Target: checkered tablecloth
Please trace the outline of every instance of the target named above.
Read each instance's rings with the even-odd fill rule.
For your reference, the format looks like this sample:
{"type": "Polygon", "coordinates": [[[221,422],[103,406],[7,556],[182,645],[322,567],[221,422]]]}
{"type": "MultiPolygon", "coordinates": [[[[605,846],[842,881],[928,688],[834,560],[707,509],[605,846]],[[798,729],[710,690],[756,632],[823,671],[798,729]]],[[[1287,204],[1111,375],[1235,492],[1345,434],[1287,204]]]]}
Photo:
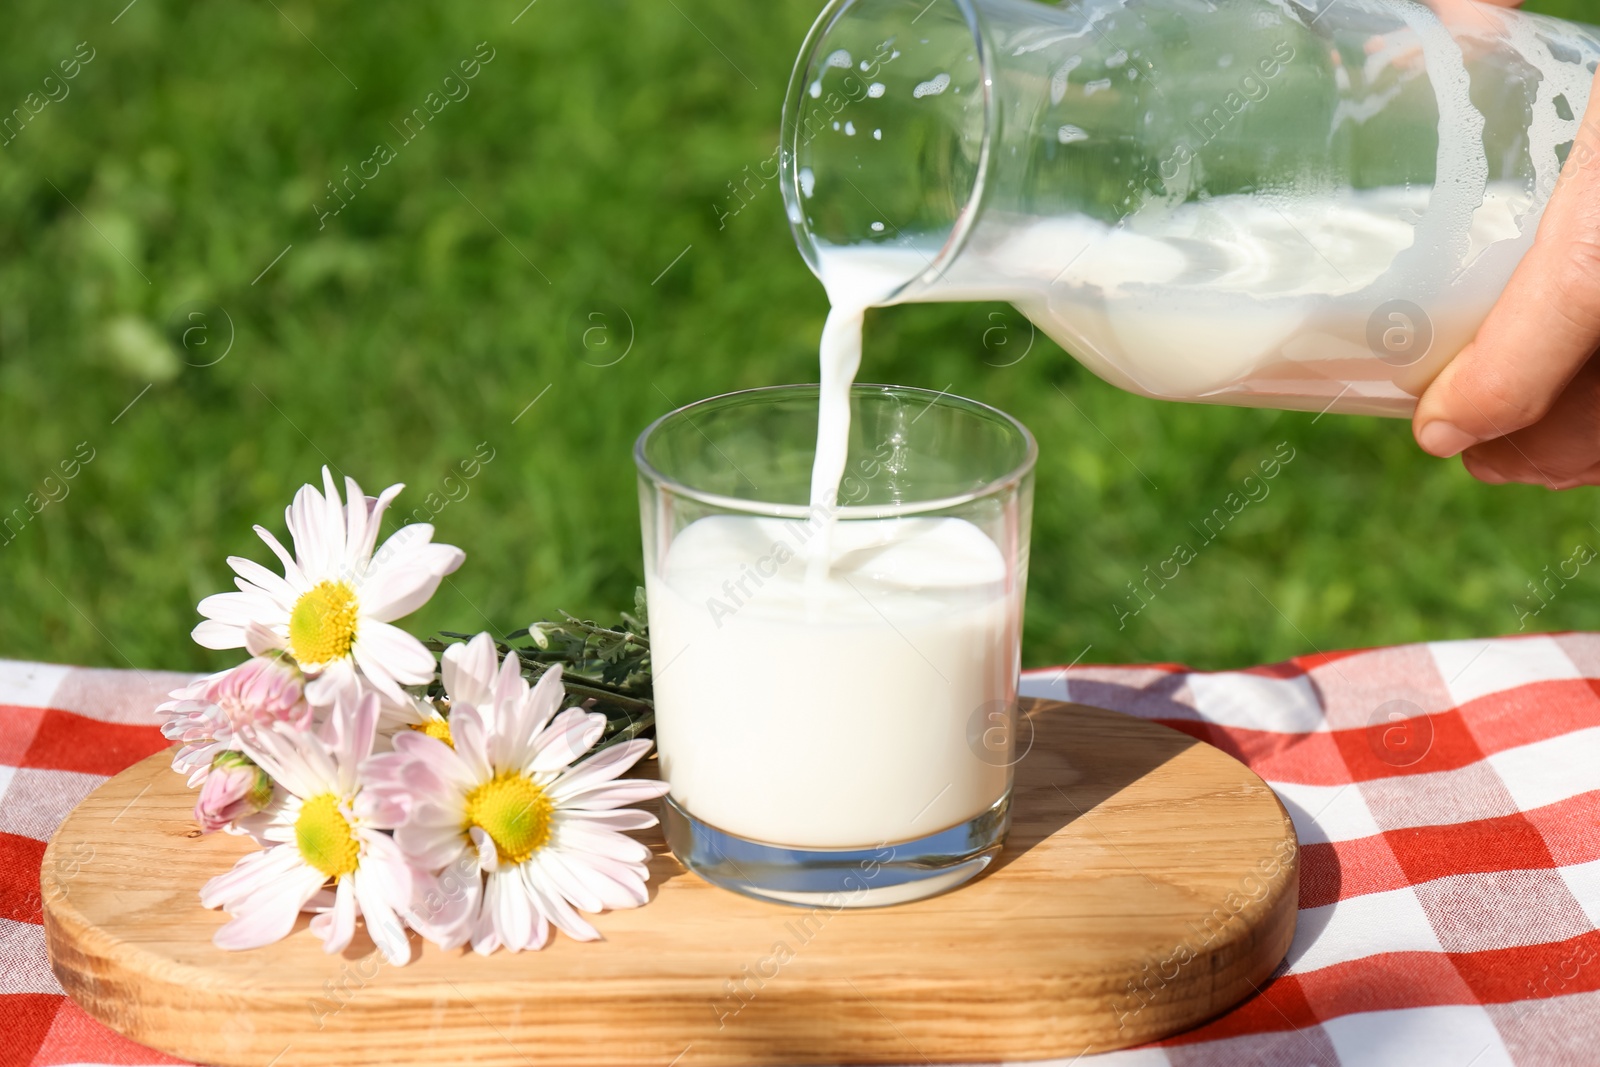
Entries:
{"type": "MultiPolygon", "coordinates": [[[[1091,1058],[1110,1067],[1288,1065],[1480,1067],[1600,1063],[1600,635],[1584,634],[1453,642],[1311,656],[1242,672],[1198,673],[1176,666],[1080,667],[1029,672],[1025,692],[1089,703],[1161,722],[1235,754],[1271,784],[1294,819],[1303,847],[1299,925],[1288,959],[1259,995],[1209,1024],[1158,1045],[1091,1058]]],[[[149,710],[181,676],[0,662],[0,1066],[179,1062],[133,1044],[94,1022],[63,996],[47,965],[40,919],[38,870],[47,837],[72,806],[108,776],[164,745],[149,710]]]]}

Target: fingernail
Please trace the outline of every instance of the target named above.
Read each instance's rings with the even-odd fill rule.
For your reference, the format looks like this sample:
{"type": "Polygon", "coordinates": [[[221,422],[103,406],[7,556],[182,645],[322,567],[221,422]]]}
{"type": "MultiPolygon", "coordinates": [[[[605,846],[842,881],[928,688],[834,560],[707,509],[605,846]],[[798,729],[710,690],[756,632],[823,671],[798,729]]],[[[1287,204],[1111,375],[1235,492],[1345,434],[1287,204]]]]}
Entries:
{"type": "Polygon", "coordinates": [[[1418,442],[1424,450],[1438,457],[1445,458],[1453,457],[1478,442],[1478,438],[1447,422],[1441,421],[1433,421],[1424,425],[1418,434],[1418,442]]]}

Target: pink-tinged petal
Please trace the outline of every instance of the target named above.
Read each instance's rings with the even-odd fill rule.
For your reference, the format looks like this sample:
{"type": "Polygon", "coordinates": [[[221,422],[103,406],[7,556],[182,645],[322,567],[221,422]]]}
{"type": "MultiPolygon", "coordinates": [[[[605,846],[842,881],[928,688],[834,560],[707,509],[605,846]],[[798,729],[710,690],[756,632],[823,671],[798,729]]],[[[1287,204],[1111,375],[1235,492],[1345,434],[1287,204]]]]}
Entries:
{"type": "Polygon", "coordinates": [[[559,710],[565,695],[561,664],[556,664],[545,671],[529,693],[524,718],[527,737],[531,738],[544,729],[559,710]]]}
{"type": "Polygon", "coordinates": [[[596,712],[587,712],[579,708],[569,708],[556,716],[551,723],[534,741],[531,755],[524,768],[529,773],[553,772],[565,768],[591,748],[604,732],[606,715],[596,712]]]}
{"type": "Polygon", "coordinates": [[[405,692],[391,675],[381,660],[371,654],[370,649],[362,647],[359,641],[352,648],[353,661],[360,672],[360,681],[370,687],[390,703],[396,703],[405,697],[405,692]]]}
{"type": "Polygon", "coordinates": [[[534,925],[531,938],[527,948],[531,950],[541,950],[549,943],[552,927],[545,915],[538,909],[537,904],[530,900],[530,905],[533,909],[534,925]]]}
{"type": "Polygon", "coordinates": [[[405,776],[406,785],[418,793],[432,795],[450,788],[464,792],[476,786],[478,779],[456,751],[439,740],[417,731],[406,730],[396,735],[393,740],[394,750],[409,760],[405,776]]]}
{"type": "MultiPolygon", "coordinates": [[[[453,824],[424,823],[414,820],[403,825],[395,831],[395,839],[398,846],[413,863],[425,869],[436,869],[448,866],[468,850],[459,822],[453,824]]],[[[475,862],[477,852],[472,852],[475,862]]]]}
{"type": "Polygon", "coordinates": [[[391,830],[405,823],[409,813],[410,793],[390,792],[384,787],[372,785],[369,780],[368,785],[358,794],[352,804],[352,811],[358,820],[376,829],[391,830]]]}
{"type": "Polygon", "coordinates": [[[312,734],[330,749],[338,746],[345,727],[345,716],[340,709],[359,694],[359,682],[353,687],[337,690],[333,704],[329,707],[316,709],[312,734]]]}
{"type": "MultiPolygon", "coordinates": [[[[304,757],[305,753],[297,750],[293,741],[285,734],[275,729],[254,731],[240,739],[240,748],[276,782],[295,796],[305,798],[326,790],[327,779],[313,771],[304,757]]],[[[320,743],[313,737],[305,735],[304,742],[307,749],[320,743]]]]}
{"type": "Polygon", "coordinates": [[[301,731],[287,723],[275,723],[272,729],[280,744],[282,755],[279,760],[312,785],[311,792],[301,795],[308,796],[323,792],[336,792],[346,796],[349,791],[338,786],[341,776],[338,759],[333,748],[322,737],[301,731]]]}
{"type": "Polygon", "coordinates": [[[613,780],[630,768],[649,752],[653,744],[650,740],[638,739],[614,745],[567,770],[553,784],[550,791],[553,798],[560,799],[596,784],[613,780]]]}
{"type": "Polygon", "coordinates": [[[650,900],[647,885],[649,872],[647,867],[641,864],[632,864],[604,857],[591,857],[587,862],[596,875],[610,880],[628,897],[628,904],[613,902],[608,905],[615,908],[630,908],[642,906],[650,900]]]}
{"type": "Polygon", "coordinates": [[[469,831],[469,837],[478,854],[478,861],[480,869],[487,873],[495,873],[499,865],[497,850],[492,840],[484,830],[477,826],[472,826],[469,831]]]}
{"type": "Polygon", "coordinates": [[[413,761],[400,753],[390,751],[371,756],[360,765],[357,775],[363,786],[352,801],[352,812],[362,823],[380,829],[391,830],[406,822],[412,808],[418,799],[407,783],[407,769],[413,761]]]}
{"type": "Polygon", "coordinates": [[[496,922],[502,941],[510,951],[519,951],[531,947],[534,930],[534,915],[532,905],[526,893],[521,891],[521,884],[515,870],[489,876],[492,880],[499,879],[501,890],[497,895],[496,908],[496,922]]]}
{"type": "Polygon", "coordinates": [[[356,893],[351,878],[340,878],[336,886],[334,906],[331,911],[324,913],[329,920],[323,924],[313,919],[313,933],[323,938],[323,950],[330,954],[339,952],[348,946],[354,934],[357,911],[356,893]]]}
{"type": "Polygon", "coordinates": [[[217,755],[227,749],[220,741],[204,744],[192,744],[184,746],[175,756],[173,762],[173,770],[188,774],[187,785],[190,790],[199,787],[209,775],[211,764],[217,755]]]}
{"type": "Polygon", "coordinates": [[[454,644],[446,648],[441,657],[441,672],[445,689],[452,701],[487,707],[493,704],[493,684],[497,667],[497,653],[493,636],[483,631],[464,644],[454,644]]]}
{"type": "Polygon", "coordinates": [[[341,753],[341,764],[349,779],[345,791],[353,793],[360,763],[368,758],[372,753],[379,713],[379,703],[377,694],[367,693],[361,697],[355,707],[345,745],[341,753]]]}
{"type": "Polygon", "coordinates": [[[496,767],[512,767],[521,765],[525,748],[532,735],[525,722],[524,705],[528,687],[521,675],[520,659],[515,652],[509,652],[502,663],[493,687],[490,753],[491,760],[496,767]]]}
{"type": "Polygon", "coordinates": [[[288,742],[288,758],[299,763],[300,773],[316,784],[314,792],[337,792],[346,793],[336,785],[340,777],[338,763],[329,744],[314,734],[303,734],[284,724],[277,724],[274,728],[281,738],[288,742]]]}
{"type": "Polygon", "coordinates": [[[562,801],[563,808],[584,811],[604,811],[658,798],[668,791],[668,783],[642,779],[622,779],[616,781],[593,786],[571,794],[562,801]]]}
{"type": "MultiPolygon", "coordinates": [[[[407,632],[383,622],[365,618],[360,623],[353,649],[357,659],[364,666],[369,663],[381,664],[384,672],[403,685],[424,685],[432,680],[435,667],[434,657],[420,640],[407,632]]],[[[394,700],[400,702],[407,698],[403,693],[394,700]]]]}
{"type": "Polygon", "coordinates": [[[241,950],[260,947],[280,940],[292,931],[302,907],[315,895],[322,883],[321,873],[307,868],[285,879],[270,893],[255,894],[242,904],[240,911],[214,934],[213,941],[218,947],[229,950],[241,950]]]}
{"type": "Polygon", "coordinates": [[[505,657],[496,676],[491,700],[497,708],[510,703],[521,703],[528,692],[528,684],[522,676],[520,659],[515,651],[510,651],[505,657]]]}
{"type": "Polygon", "coordinates": [[[260,525],[256,525],[252,528],[285,567],[285,579],[297,588],[307,588],[311,583],[307,582],[300,568],[292,556],[277,539],[273,534],[260,525]]]}
{"type": "Polygon", "coordinates": [[[488,746],[488,728],[478,708],[469,704],[460,704],[453,707],[450,718],[451,730],[455,754],[469,769],[475,782],[480,782],[493,776],[495,770],[490,764],[488,746]]]}
{"type": "Polygon", "coordinates": [[[390,964],[402,966],[410,961],[411,949],[404,927],[377,879],[374,879],[364,865],[352,876],[363,919],[369,935],[390,964]]]}
{"type": "Polygon", "coordinates": [[[559,824],[565,826],[580,826],[586,829],[602,829],[614,831],[629,831],[645,829],[657,825],[659,821],[654,813],[636,809],[627,809],[599,811],[564,809],[558,815],[559,824]]]}
{"type": "Polygon", "coordinates": [[[603,912],[605,905],[601,896],[588,886],[582,878],[577,875],[558,852],[550,849],[543,849],[533,857],[532,862],[538,865],[551,886],[578,909],[593,913],[603,912]]]}
{"type": "Polygon", "coordinates": [[[157,706],[157,712],[172,709],[181,703],[190,702],[199,700],[203,696],[211,682],[227,671],[223,671],[212,675],[198,677],[183,686],[168,693],[169,700],[157,706]]]}
{"type": "Polygon", "coordinates": [[[408,729],[395,735],[394,742],[394,750],[408,759],[419,760],[431,764],[437,761],[446,759],[454,754],[452,749],[441,741],[421,732],[408,729]]]}
{"type": "Polygon", "coordinates": [[[543,870],[533,864],[525,864],[520,867],[526,889],[533,898],[538,909],[551,923],[575,940],[584,941],[601,940],[601,935],[593,926],[581,918],[561,894],[549,881],[543,870]]]}
{"type": "Polygon", "coordinates": [[[443,803],[430,801],[417,803],[412,806],[412,814],[406,826],[423,826],[433,829],[447,830],[461,841],[464,848],[468,847],[467,841],[464,799],[456,794],[443,803]]]}
{"type": "Polygon", "coordinates": [[[503,889],[499,876],[491,875],[485,879],[485,884],[478,912],[471,936],[472,945],[475,952],[487,956],[503,944],[496,921],[496,909],[498,898],[503,889]]]}
{"type": "Polygon", "coordinates": [[[427,876],[419,878],[412,908],[406,915],[407,922],[425,938],[444,949],[453,949],[469,941],[481,905],[483,876],[473,861],[451,865],[438,876],[427,876]]]}
{"type": "Polygon", "coordinates": [[[243,856],[228,872],[209,879],[202,887],[199,895],[202,906],[208,908],[224,907],[231,901],[244,898],[256,886],[287,874],[301,864],[297,854],[293,849],[268,849],[243,856]]]}
{"type": "Polygon", "coordinates": [[[238,821],[228,832],[236,831],[250,837],[259,844],[265,846],[283,842],[273,838],[277,835],[283,834],[286,841],[288,835],[292,835],[292,828],[276,828],[274,822],[280,802],[275,799],[274,804],[267,809],[254,815],[238,821]]]}
{"type": "Polygon", "coordinates": [[[366,873],[373,887],[394,910],[403,911],[411,907],[416,886],[415,871],[399,846],[389,834],[364,828],[360,833],[364,848],[360,869],[366,873]]]}
{"type": "Polygon", "coordinates": [[[353,664],[348,660],[342,659],[324,666],[317,676],[308,680],[305,689],[306,700],[315,708],[330,708],[342,697],[347,699],[359,697],[359,683],[353,664]]]}
{"type": "Polygon", "coordinates": [[[597,912],[604,908],[625,909],[637,907],[648,901],[648,892],[642,880],[629,864],[600,857],[568,856],[551,850],[546,857],[545,869],[554,877],[558,868],[564,869],[564,876],[571,882],[576,882],[601,907],[590,907],[563,884],[563,891],[571,901],[584,911],[597,912]]]}
{"type": "Polygon", "coordinates": [[[585,826],[582,821],[575,819],[562,819],[559,823],[555,836],[557,851],[581,853],[607,857],[629,863],[647,863],[651,856],[650,848],[639,841],[620,833],[597,827],[585,826]]]}

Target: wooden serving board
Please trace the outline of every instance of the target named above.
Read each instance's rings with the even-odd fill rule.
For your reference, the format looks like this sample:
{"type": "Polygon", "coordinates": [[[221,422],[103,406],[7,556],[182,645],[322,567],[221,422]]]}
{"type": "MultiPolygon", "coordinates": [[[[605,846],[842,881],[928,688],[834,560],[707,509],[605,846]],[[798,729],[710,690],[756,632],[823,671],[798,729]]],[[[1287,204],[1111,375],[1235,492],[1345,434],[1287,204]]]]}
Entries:
{"type": "Polygon", "coordinates": [[[1013,828],[1002,856],[984,876],[946,895],[884,909],[812,911],[755,901],[712,887],[683,869],[652,830],[651,904],[596,919],[606,941],[579,945],[559,935],[545,951],[484,957],[417,943],[418,955],[406,968],[386,966],[362,931],[344,954],[329,956],[303,927],[275,946],[243,953],[220,951],[209,940],[225,916],[199,907],[198,888],[253,846],[234,836],[198,837],[191,818],[193,798],[163,752],[96,789],[62,824],[45,854],[41,876],[49,954],[61,985],[92,1015],[139,1042],[201,1062],[252,1067],[473,1064],[501,1067],[959,1062],[1065,1057],[1149,1041],[1194,1026],[1251,995],[1284,957],[1293,935],[1298,891],[1297,843],[1290,820],[1269,787],[1226,753],[1158,725],[1083,705],[1028,704],[1020,742],[1033,741],[1017,769],[1013,828]]]}

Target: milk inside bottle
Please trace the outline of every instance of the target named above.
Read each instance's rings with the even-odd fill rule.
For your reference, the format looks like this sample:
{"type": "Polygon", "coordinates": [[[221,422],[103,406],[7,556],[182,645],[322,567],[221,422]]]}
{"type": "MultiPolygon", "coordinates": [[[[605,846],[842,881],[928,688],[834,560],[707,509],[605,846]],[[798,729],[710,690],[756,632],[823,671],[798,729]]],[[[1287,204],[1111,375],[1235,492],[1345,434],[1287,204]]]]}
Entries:
{"type": "Polygon", "coordinates": [[[1188,401],[1405,416],[1440,369],[1470,340],[1528,246],[1578,132],[1600,50],[1596,30],[1559,20],[1457,0],[1241,0],[1221,6],[1176,0],[1086,0],[1056,7],[1010,0],[836,0],[822,14],[800,54],[786,104],[782,178],[790,221],[803,255],[821,277],[874,274],[878,302],[1007,300],[1103,379],[1141,395],[1188,401]]]}

